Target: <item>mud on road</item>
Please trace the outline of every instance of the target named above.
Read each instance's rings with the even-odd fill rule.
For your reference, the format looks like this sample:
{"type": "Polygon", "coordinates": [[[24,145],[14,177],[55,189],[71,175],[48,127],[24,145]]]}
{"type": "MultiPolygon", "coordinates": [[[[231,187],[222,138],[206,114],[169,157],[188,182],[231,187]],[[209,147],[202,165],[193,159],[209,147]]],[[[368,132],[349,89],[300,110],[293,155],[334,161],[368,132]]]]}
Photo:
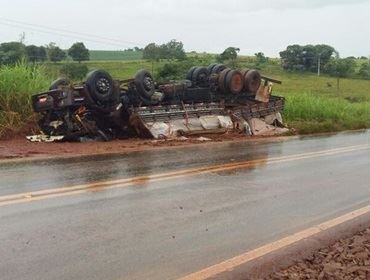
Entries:
{"type": "Polygon", "coordinates": [[[285,269],[275,273],[266,278],[266,280],[289,279],[341,279],[370,279],[370,227],[364,231],[357,234],[352,237],[340,240],[331,246],[321,249],[312,256],[297,262],[297,263],[285,269]]]}

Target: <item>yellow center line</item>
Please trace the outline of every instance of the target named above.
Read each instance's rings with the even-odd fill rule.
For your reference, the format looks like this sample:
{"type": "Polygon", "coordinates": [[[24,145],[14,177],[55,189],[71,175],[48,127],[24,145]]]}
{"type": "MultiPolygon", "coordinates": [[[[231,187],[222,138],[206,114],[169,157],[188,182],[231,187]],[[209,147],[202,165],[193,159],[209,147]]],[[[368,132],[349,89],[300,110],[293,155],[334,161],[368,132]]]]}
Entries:
{"type": "Polygon", "coordinates": [[[239,266],[283,248],[293,244],[339,225],[364,215],[370,213],[370,204],[364,207],[317,225],[293,234],[276,241],[267,244],[260,247],[224,261],[178,279],[179,280],[201,280],[213,278],[222,273],[229,272],[239,266]]]}
{"type": "Polygon", "coordinates": [[[370,144],[364,144],[362,145],[358,145],[326,150],[318,151],[265,159],[260,159],[213,165],[175,171],[144,176],[140,176],[123,179],[100,182],[97,182],[66,187],[56,188],[37,191],[0,196],[0,207],[2,206],[33,201],[51,198],[78,194],[95,191],[117,188],[121,188],[136,185],[143,183],[155,182],[179,178],[187,176],[192,176],[216,172],[252,167],[260,165],[264,165],[278,163],[328,156],[356,151],[365,150],[370,148],[370,144]]]}

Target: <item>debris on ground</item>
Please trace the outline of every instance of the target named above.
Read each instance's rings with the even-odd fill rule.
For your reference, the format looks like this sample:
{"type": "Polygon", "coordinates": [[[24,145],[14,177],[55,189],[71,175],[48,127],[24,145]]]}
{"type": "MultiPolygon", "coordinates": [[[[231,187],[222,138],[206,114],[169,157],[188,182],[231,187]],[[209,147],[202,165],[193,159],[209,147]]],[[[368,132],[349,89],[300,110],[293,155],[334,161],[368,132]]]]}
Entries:
{"type": "Polygon", "coordinates": [[[289,279],[301,280],[306,279],[352,279],[370,279],[370,227],[368,229],[349,238],[340,240],[331,246],[321,249],[312,256],[304,259],[289,267],[273,274],[266,278],[266,280],[289,279]]]}
{"type": "Polygon", "coordinates": [[[39,135],[26,136],[26,139],[32,142],[53,142],[62,141],[64,138],[64,136],[53,136],[41,134],[37,134],[39,135]]]}
{"type": "Polygon", "coordinates": [[[211,139],[206,137],[199,137],[195,139],[198,141],[202,141],[200,142],[207,141],[211,141],[211,139]]]}

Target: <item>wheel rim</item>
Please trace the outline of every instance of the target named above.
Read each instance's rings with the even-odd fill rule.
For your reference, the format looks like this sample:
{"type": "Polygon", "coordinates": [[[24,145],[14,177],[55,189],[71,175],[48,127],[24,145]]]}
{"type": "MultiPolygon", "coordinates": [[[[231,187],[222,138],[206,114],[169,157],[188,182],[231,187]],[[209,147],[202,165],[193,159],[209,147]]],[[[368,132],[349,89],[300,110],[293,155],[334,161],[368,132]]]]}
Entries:
{"type": "Polygon", "coordinates": [[[96,87],[99,93],[104,94],[108,93],[111,87],[109,80],[103,77],[101,78],[99,78],[96,83],[96,87]]]}
{"type": "Polygon", "coordinates": [[[153,81],[151,77],[147,76],[145,76],[143,80],[143,85],[146,91],[148,91],[152,90],[154,82],[153,81]]]}
{"type": "Polygon", "coordinates": [[[242,90],[243,86],[243,83],[241,75],[237,74],[234,74],[231,79],[230,88],[233,93],[238,93],[242,90]]]}
{"type": "Polygon", "coordinates": [[[205,73],[200,73],[197,78],[197,80],[196,78],[197,82],[203,82],[207,81],[208,75],[205,73]]]}

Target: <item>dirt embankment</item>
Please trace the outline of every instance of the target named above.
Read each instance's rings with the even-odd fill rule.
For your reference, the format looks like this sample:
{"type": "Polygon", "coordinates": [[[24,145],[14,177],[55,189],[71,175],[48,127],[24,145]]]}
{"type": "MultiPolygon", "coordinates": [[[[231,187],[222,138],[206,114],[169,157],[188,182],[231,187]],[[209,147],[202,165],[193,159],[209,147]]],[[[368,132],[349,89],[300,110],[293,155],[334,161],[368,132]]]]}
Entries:
{"type": "Polygon", "coordinates": [[[301,280],[306,279],[346,279],[350,280],[355,279],[370,279],[370,227],[368,229],[355,235],[350,238],[340,240],[331,246],[320,250],[313,255],[312,257],[304,259],[289,267],[273,274],[266,278],[266,280],[289,279],[301,280]]]}

